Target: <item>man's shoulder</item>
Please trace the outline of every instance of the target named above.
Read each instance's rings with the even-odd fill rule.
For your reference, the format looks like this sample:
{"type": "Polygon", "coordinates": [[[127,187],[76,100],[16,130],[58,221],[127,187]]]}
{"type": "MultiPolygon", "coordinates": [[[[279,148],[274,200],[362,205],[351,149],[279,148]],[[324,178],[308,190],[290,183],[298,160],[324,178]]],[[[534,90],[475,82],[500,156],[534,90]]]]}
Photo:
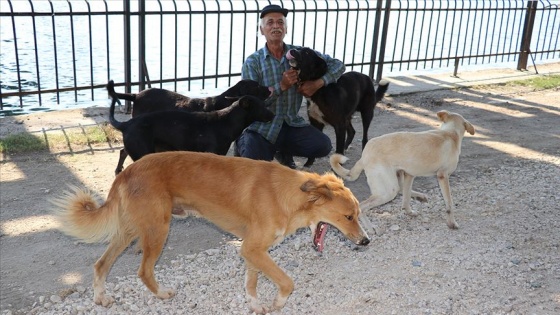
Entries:
{"type": "Polygon", "coordinates": [[[246,61],[256,60],[260,60],[266,56],[266,49],[264,48],[262,48],[258,50],[249,55],[246,59],[246,61]]]}

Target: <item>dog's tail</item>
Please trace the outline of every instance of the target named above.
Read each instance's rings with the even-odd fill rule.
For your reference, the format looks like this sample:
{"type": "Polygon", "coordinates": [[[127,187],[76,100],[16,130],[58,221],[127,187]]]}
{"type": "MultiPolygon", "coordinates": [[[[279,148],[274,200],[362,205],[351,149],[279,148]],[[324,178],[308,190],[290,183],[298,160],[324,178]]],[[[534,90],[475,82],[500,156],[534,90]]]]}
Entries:
{"type": "Polygon", "coordinates": [[[70,186],[71,191],[67,191],[59,198],[50,200],[54,207],[52,212],[59,224],[58,229],[64,233],[88,243],[106,242],[112,239],[116,235],[121,233],[118,211],[118,203],[116,198],[109,199],[104,205],[100,206],[93,195],[90,191],[73,186],[70,186]]]}
{"type": "MultiPolygon", "coordinates": [[[[116,93],[114,87],[114,81],[110,80],[107,85],[106,87],[108,91],[108,94],[113,98],[121,99],[134,102],[136,99],[137,94],[131,93],[116,93]]],[[[120,105],[120,101],[118,101],[119,103],[120,105]]]]}
{"type": "Polygon", "coordinates": [[[363,170],[363,167],[360,159],[350,171],[342,166],[348,159],[348,158],[340,154],[334,153],[330,158],[330,163],[331,167],[335,172],[337,174],[346,180],[355,181],[359,176],[363,170]]]}
{"type": "Polygon", "coordinates": [[[378,87],[375,93],[375,97],[376,103],[382,99],[387,91],[389,86],[389,81],[388,81],[384,79],[380,80],[378,87]]]}
{"type": "Polygon", "coordinates": [[[110,107],[109,120],[111,125],[122,132],[125,128],[126,124],[126,122],[121,122],[116,120],[114,115],[115,113],[115,105],[118,101],[118,99],[116,97],[112,97],[112,102],[110,107]]]}

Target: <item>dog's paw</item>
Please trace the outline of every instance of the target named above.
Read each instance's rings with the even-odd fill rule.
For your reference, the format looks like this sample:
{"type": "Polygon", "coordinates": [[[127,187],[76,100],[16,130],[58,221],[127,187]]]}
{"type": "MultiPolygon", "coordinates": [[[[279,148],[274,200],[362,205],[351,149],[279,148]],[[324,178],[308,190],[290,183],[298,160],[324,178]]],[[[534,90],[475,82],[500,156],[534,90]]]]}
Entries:
{"type": "Polygon", "coordinates": [[[418,216],[418,212],[411,209],[404,209],[406,214],[410,216],[414,217],[418,216]]]}
{"type": "Polygon", "coordinates": [[[421,202],[427,202],[428,200],[427,196],[424,194],[419,194],[413,197],[415,198],[415,199],[421,202]]]}
{"type": "Polygon", "coordinates": [[[459,226],[457,222],[455,221],[448,220],[447,224],[450,229],[459,229],[459,226]]]}
{"type": "Polygon", "coordinates": [[[112,305],[115,301],[114,298],[111,297],[104,294],[94,294],[94,303],[100,305],[101,305],[104,307],[108,307],[112,305]]]}
{"type": "Polygon", "coordinates": [[[274,301],[271,311],[274,310],[279,310],[283,308],[287,301],[287,297],[277,296],[274,301]]]}
{"type": "Polygon", "coordinates": [[[270,312],[270,310],[259,303],[258,299],[254,297],[250,296],[248,296],[248,301],[250,310],[256,314],[265,314],[270,312]]]}
{"type": "Polygon", "coordinates": [[[250,310],[256,314],[266,314],[270,312],[270,310],[266,307],[263,306],[259,304],[251,304],[250,309],[250,310]]]}
{"type": "Polygon", "coordinates": [[[156,295],[158,298],[163,299],[168,299],[174,296],[175,296],[176,292],[175,290],[166,288],[162,288],[160,289],[159,289],[156,295]]]}

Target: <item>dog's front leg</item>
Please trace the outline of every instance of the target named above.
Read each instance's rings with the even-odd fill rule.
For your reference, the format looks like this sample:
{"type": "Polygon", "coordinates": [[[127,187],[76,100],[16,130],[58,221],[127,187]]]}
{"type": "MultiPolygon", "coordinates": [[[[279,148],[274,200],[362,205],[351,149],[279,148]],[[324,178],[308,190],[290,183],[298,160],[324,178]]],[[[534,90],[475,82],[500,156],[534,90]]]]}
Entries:
{"type": "Polygon", "coordinates": [[[294,286],[293,280],[275,263],[267,252],[267,248],[252,247],[246,238],[241,248],[241,254],[245,259],[247,265],[246,292],[251,309],[254,313],[262,314],[271,311],[281,309],[285,304],[290,294],[293,292],[294,286]],[[257,271],[262,271],[270,280],[276,284],[278,291],[271,309],[268,309],[259,304],[256,291],[257,281],[257,271]]]}
{"type": "Polygon", "coordinates": [[[268,311],[268,309],[261,305],[258,300],[257,293],[258,271],[246,260],[246,265],[247,267],[246,271],[245,284],[247,301],[248,301],[250,309],[257,314],[266,314],[268,311]]]}
{"type": "Polygon", "coordinates": [[[341,125],[343,126],[338,125],[340,126],[333,126],[335,130],[336,146],[335,152],[340,154],[344,154],[345,147],[346,145],[345,141],[346,133],[346,125],[341,125]]]}
{"type": "Polygon", "coordinates": [[[442,171],[438,171],[437,176],[438,181],[446,206],[447,220],[447,224],[450,229],[458,229],[459,226],[454,217],[454,207],[451,193],[450,191],[449,176],[446,172],[442,171]]]}

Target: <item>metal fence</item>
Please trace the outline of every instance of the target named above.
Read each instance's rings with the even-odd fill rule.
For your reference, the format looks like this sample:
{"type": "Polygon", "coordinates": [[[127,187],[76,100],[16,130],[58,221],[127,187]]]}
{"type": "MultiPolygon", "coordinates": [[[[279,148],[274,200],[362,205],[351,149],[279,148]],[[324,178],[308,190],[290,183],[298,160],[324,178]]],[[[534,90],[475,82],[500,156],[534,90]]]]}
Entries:
{"type": "MultiPolygon", "coordinates": [[[[226,88],[239,79],[242,62],[251,53],[264,45],[264,39],[258,32],[258,12],[271,1],[246,0],[242,1],[197,0],[173,1],[140,0],[110,1],[77,0],[57,1],[27,0],[23,1],[0,0],[1,62],[0,115],[8,115],[28,106],[38,108],[62,103],[66,104],[90,102],[97,99],[106,100],[105,85],[110,78],[129,92],[155,86],[186,93],[226,88]]],[[[439,70],[452,71],[478,65],[494,65],[515,63],[518,70],[526,69],[528,63],[560,60],[560,1],[329,1],[325,0],[293,1],[272,1],[289,9],[287,42],[316,49],[343,61],[348,69],[368,74],[377,81],[383,76],[407,75],[416,71],[439,70]]]]}

